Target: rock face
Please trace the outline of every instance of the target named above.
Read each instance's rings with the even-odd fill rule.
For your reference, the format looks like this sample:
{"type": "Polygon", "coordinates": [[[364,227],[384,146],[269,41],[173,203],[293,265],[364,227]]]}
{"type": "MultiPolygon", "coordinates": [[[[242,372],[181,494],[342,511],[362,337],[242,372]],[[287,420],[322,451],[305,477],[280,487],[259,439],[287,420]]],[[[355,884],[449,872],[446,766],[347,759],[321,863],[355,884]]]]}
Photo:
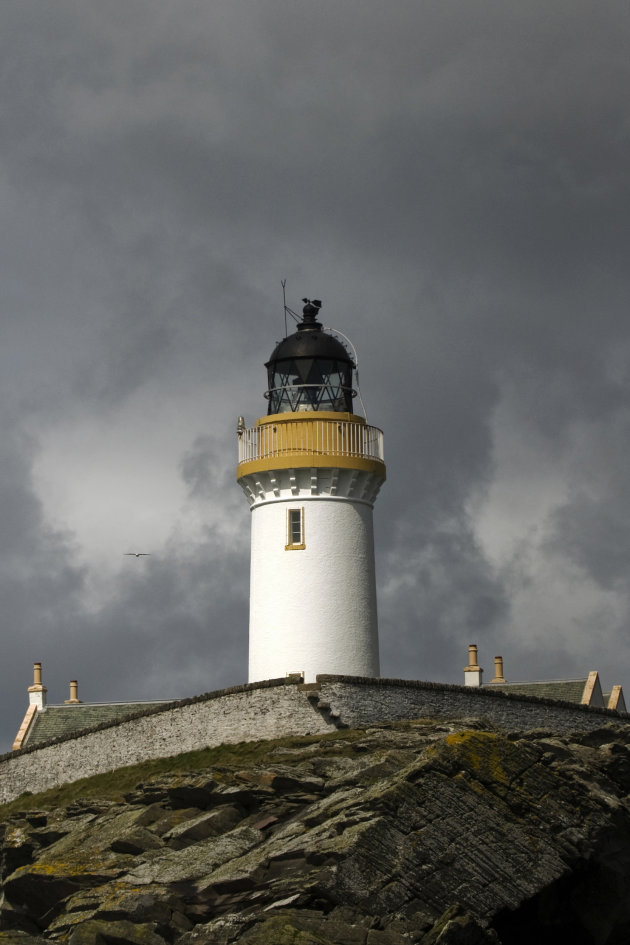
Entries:
{"type": "Polygon", "coordinates": [[[221,764],[147,779],[121,797],[112,789],[56,808],[33,796],[31,809],[5,813],[1,829],[3,893],[0,908],[0,943],[37,943],[51,940],[76,945],[333,945],[466,945],[571,942],[575,945],[625,945],[630,939],[630,728],[610,725],[589,734],[559,737],[545,732],[509,733],[491,730],[474,721],[451,722],[423,720],[266,744],[244,768],[241,754],[226,752],[221,764]]]}

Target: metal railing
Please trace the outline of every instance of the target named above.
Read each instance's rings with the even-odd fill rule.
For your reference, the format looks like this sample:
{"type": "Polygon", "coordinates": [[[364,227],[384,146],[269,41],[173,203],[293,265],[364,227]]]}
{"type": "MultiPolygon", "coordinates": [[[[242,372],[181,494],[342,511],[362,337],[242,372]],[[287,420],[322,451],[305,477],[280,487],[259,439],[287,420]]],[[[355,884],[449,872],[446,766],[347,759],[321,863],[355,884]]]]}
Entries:
{"type": "Polygon", "coordinates": [[[381,430],[370,425],[348,421],[309,419],[267,424],[238,431],[238,464],[288,454],[304,453],[334,456],[356,457],[384,461],[383,434],[381,430]]]}

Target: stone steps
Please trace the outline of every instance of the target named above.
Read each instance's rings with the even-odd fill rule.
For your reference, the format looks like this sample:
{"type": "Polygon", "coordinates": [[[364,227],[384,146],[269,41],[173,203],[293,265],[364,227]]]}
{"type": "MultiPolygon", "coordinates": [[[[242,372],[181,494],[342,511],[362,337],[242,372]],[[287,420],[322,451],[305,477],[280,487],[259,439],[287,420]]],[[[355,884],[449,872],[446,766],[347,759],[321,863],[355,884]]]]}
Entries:
{"type": "MultiPolygon", "coordinates": [[[[329,702],[321,698],[320,689],[314,688],[307,689],[307,698],[326,720],[332,722],[337,729],[346,729],[351,726],[342,721],[340,712],[330,706],[329,702]]],[[[312,687],[318,684],[307,684],[312,687]]]]}

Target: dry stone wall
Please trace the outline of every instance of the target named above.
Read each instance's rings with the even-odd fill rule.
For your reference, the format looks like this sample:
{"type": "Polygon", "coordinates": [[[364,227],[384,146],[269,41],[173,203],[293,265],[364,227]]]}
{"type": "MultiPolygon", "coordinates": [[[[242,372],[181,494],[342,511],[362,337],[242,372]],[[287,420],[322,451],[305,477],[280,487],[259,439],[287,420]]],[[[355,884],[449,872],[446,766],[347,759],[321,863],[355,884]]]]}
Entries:
{"type": "Polygon", "coordinates": [[[233,688],[171,705],[79,736],[31,750],[26,749],[0,758],[0,804],[9,801],[26,791],[34,793],[82,778],[142,761],[223,744],[293,735],[324,734],[338,727],[364,727],[382,722],[418,718],[476,718],[509,730],[547,729],[557,733],[592,731],[611,721],[630,721],[630,716],[605,710],[457,686],[419,682],[352,677],[321,676],[315,687],[279,680],[233,688]]]}

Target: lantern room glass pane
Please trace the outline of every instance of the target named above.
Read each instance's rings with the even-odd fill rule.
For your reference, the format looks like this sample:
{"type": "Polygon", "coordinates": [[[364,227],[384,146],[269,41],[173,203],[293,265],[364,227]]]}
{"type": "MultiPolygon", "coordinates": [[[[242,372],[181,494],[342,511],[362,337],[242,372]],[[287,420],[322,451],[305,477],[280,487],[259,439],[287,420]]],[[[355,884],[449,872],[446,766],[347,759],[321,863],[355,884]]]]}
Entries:
{"type": "Polygon", "coordinates": [[[269,367],[268,379],[269,385],[269,413],[326,410],[340,412],[352,412],[352,369],[350,365],[341,361],[312,358],[297,358],[284,361],[278,361],[269,367]]]}

